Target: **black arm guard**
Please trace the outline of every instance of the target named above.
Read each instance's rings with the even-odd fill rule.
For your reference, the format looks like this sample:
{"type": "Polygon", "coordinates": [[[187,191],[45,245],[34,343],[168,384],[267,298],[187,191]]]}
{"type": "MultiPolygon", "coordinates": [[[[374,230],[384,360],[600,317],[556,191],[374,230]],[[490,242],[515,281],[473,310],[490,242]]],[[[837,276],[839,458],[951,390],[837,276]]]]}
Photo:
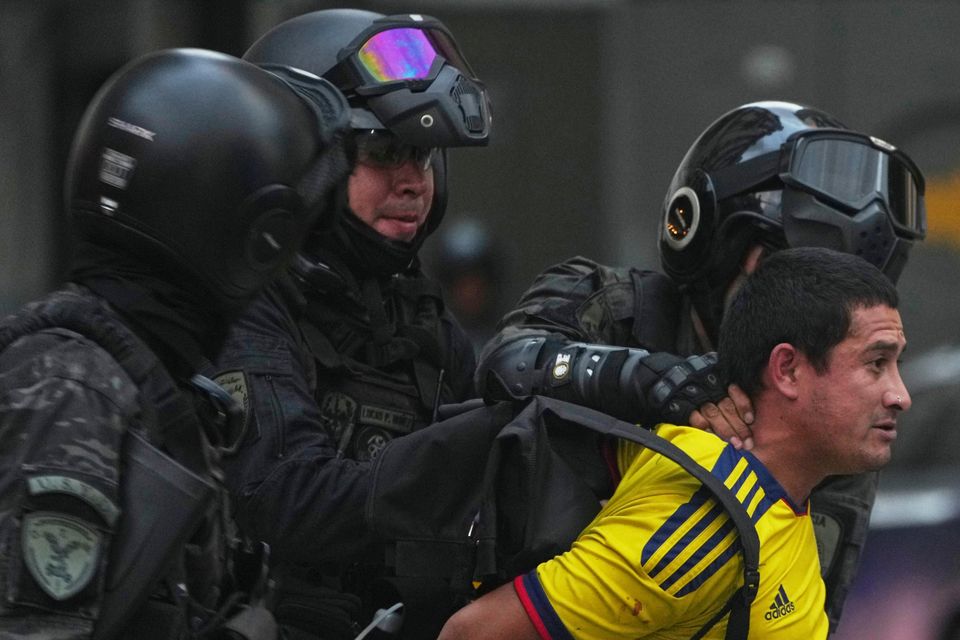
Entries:
{"type": "Polygon", "coordinates": [[[623,420],[650,426],[660,422],[685,423],[691,412],[706,402],[722,399],[727,394],[717,375],[715,354],[683,358],[667,353],[650,353],[645,350],[584,343],[572,343],[552,338],[535,337],[515,340],[500,347],[483,363],[482,396],[489,401],[514,400],[536,395],[552,397],[598,410],[623,420]]]}

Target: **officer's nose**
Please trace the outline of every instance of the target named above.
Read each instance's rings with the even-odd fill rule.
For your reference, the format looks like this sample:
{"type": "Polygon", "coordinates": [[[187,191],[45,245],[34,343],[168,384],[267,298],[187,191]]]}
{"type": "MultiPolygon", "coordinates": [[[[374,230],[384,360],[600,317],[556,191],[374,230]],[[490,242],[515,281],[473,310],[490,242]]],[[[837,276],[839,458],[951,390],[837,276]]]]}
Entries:
{"type": "Polygon", "coordinates": [[[408,191],[412,191],[420,193],[426,191],[433,171],[432,167],[425,167],[413,159],[411,159],[391,168],[391,172],[394,188],[399,190],[408,191]]]}

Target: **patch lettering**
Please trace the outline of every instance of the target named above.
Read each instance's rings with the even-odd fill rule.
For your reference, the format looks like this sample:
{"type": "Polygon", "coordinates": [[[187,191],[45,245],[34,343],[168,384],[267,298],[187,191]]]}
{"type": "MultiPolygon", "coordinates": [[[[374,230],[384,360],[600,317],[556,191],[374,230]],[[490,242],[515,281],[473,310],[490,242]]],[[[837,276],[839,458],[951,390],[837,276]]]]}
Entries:
{"type": "Polygon", "coordinates": [[[102,153],[99,171],[99,177],[100,181],[120,189],[126,189],[137,163],[135,158],[117,151],[106,147],[102,153]]]}
{"type": "Polygon", "coordinates": [[[837,557],[843,528],[840,521],[836,518],[821,512],[811,511],[811,518],[815,534],[817,548],[821,569],[821,575],[824,577],[828,576],[837,557]]]}
{"type": "Polygon", "coordinates": [[[392,430],[408,433],[412,431],[414,426],[415,418],[413,414],[370,405],[361,405],[359,420],[361,424],[377,426],[392,430]]]}
{"type": "Polygon", "coordinates": [[[27,484],[30,495],[40,495],[54,493],[63,493],[77,497],[95,509],[109,526],[114,526],[120,514],[120,510],[115,503],[99,490],[85,482],[74,478],[58,475],[45,475],[30,477],[27,484]]]}

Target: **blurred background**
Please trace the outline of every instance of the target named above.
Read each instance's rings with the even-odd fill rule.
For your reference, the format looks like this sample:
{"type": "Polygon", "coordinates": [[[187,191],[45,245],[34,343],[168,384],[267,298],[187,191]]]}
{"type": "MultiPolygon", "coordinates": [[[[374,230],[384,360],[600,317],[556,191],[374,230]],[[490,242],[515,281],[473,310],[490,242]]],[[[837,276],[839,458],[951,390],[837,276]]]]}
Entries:
{"type": "Polygon", "coordinates": [[[811,104],[908,151],[927,176],[928,240],[915,248],[901,281],[902,311],[910,344],[904,370],[914,395],[914,409],[904,419],[892,466],[885,472],[860,578],[837,637],[843,640],[935,640],[960,638],[960,432],[955,424],[960,404],[960,57],[960,4],[952,0],[723,0],[424,0],[339,3],[299,0],[0,0],[0,312],[6,312],[60,282],[66,261],[61,178],[72,134],[87,102],[110,73],[140,54],[166,47],[197,46],[239,55],[262,33],[284,19],[310,10],[349,6],[387,13],[416,12],[437,16],[449,26],[493,98],[494,136],[489,148],[452,150],[448,219],[423,251],[427,269],[442,277],[450,304],[479,343],[543,267],[580,253],[603,262],[658,268],[655,237],[658,211],[672,172],[697,134],[723,112],[754,99],[783,99],[811,104]]]}

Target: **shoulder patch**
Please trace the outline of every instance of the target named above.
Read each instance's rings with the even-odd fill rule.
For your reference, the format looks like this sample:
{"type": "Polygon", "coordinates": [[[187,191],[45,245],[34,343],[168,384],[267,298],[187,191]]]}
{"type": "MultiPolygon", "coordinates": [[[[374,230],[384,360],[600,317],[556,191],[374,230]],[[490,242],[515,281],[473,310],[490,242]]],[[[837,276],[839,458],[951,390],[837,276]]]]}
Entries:
{"type": "Polygon", "coordinates": [[[235,370],[222,373],[213,379],[214,382],[228,392],[231,396],[242,408],[243,418],[240,433],[246,433],[250,422],[250,409],[249,388],[244,371],[240,370],[235,370]]]}
{"type": "Polygon", "coordinates": [[[45,512],[24,515],[21,544],[24,562],[33,578],[43,591],[58,601],[67,600],[83,590],[91,581],[95,575],[102,549],[102,533],[80,520],[60,514],[45,512]]]}
{"type": "Polygon", "coordinates": [[[345,433],[347,438],[352,437],[352,431],[357,420],[358,404],[354,399],[347,395],[336,391],[332,391],[324,394],[320,408],[320,412],[326,426],[331,435],[338,444],[343,439],[345,433]]]}
{"type": "Polygon", "coordinates": [[[843,538],[844,528],[840,520],[832,515],[822,512],[811,511],[811,517],[814,529],[818,554],[822,570],[822,575],[828,576],[838,555],[839,543],[843,538]]]}

